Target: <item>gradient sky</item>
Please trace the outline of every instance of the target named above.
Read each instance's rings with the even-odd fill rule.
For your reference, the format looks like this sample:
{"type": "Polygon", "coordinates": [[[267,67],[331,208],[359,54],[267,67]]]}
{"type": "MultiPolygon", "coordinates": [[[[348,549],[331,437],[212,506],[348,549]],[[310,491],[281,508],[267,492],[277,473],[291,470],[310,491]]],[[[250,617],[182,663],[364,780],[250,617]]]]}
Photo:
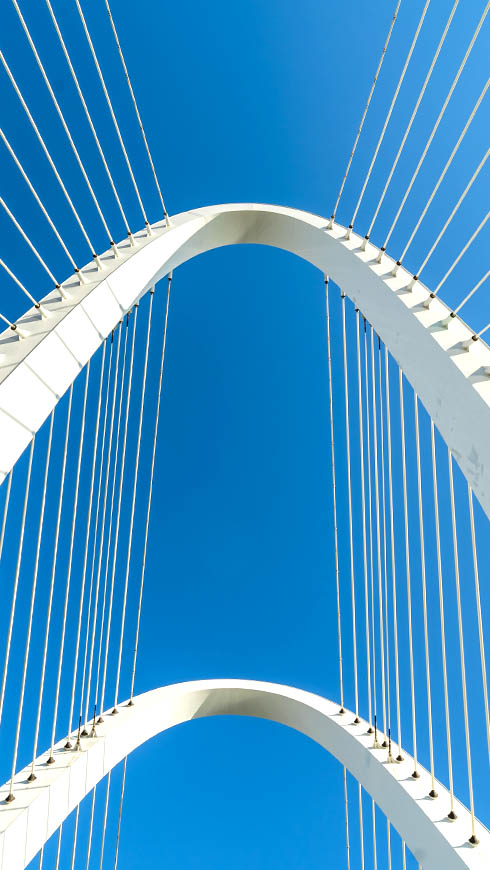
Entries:
{"type": "MultiPolygon", "coordinates": [[[[338,699],[338,679],[323,279],[312,267],[280,251],[249,247],[212,252],[183,266],[174,274],[152,527],[136,691],[184,680],[211,677],[243,677],[286,683],[338,699]]],[[[138,4],[114,0],[113,10],[170,214],[221,201],[276,202],[330,216],[392,13],[392,0],[344,5],[307,0],[251,0],[138,4]]],[[[119,862],[120,870],[151,866],[180,870],[290,870],[345,867],[343,780],[340,766],[316,745],[283,727],[259,721],[211,719],[173,729],[143,747],[129,759],[119,862]]],[[[380,245],[431,124],[484,4],[467,0],[457,14],[434,77],[372,238],[380,245]]],[[[486,26],[390,247],[398,255],[486,75],[490,33],[486,26]]],[[[452,3],[433,0],[356,227],[364,234],[452,3]]],[[[348,224],[423,3],[405,0],[339,212],[339,222],[348,224]]],[[[101,0],[84,2],[152,221],[161,218],[101,0]]],[[[484,106],[406,262],[415,270],[443,222],[468,171],[479,160],[488,137],[488,107],[484,106]]],[[[54,0],[94,113],[100,112],[102,136],[127,199],[131,226],[142,225],[70,1],[54,0]]],[[[49,200],[78,259],[86,258],[82,241],[39,158],[39,151],[2,77],[2,123],[49,200]]],[[[56,51],[46,10],[40,0],[25,0],[22,6],[36,39],[54,46],[43,58],[80,142],[88,137],[61,55],[56,51]]],[[[1,46],[40,116],[50,109],[10,3],[4,3],[1,46]]],[[[425,281],[433,287],[487,209],[488,172],[426,269],[425,281]]],[[[69,271],[2,152],[3,193],[62,276],[69,271]]],[[[443,297],[453,304],[482,276],[486,241],[479,238],[465,267],[454,274],[443,297]]],[[[22,243],[11,233],[8,260],[29,287],[46,286],[37,266],[25,261],[22,243]]],[[[74,189],[82,188],[53,117],[43,130],[74,189]]],[[[2,313],[14,319],[23,309],[23,299],[1,280],[2,313]]],[[[490,320],[484,287],[465,317],[477,329],[490,320]]],[[[107,246],[88,199],[80,195],[80,208],[101,250],[107,246]]],[[[125,234],[108,193],[102,199],[120,239],[125,234]]],[[[105,186],[94,148],[87,158],[93,178],[105,186]]],[[[340,337],[336,287],[332,329],[340,337]]],[[[341,366],[337,359],[334,387],[341,399],[341,366]]],[[[345,523],[346,495],[339,492],[339,512],[345,523]]],[[[109,839],[115,834],[116,799],[109,839]]],[[[155,299],[161,313],[165,289],[155,299]]],[[[112,867],[110,847],[104,867],[112,867]]]]}

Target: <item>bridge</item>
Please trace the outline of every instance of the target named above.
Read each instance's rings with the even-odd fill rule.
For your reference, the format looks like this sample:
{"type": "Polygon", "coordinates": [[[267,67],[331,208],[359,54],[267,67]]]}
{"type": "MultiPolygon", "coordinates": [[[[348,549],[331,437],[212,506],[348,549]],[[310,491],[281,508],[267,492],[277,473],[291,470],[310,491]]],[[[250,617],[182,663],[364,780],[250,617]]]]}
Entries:
{"type": "Polygon", "coordinates": [[[0,582],[2,586],[0,716],[3,785],[0,790],[0,869],[126,866],[119,848],[124,809],[135,797],[124,790],[132,753],[157,735],[184,722],[213,716],[245,716],[271,720],[306,735],[335,758],[342,773],[343,790],[335,796],[345,811],[345,867],[485,868],[490,863],[490,719],[486,662],[488,527],[490,511],[490,349],[485,340],[486,226],[490,211],[468,227],[468,204],[482,186],[489,150],[470,138],[484,110],[489,81],[465,77],[473,54],[488,39],[487,4],[480,3],[470,34],[452,65],[424,137],[419,133],[403,192],[393,200],[393,188],[442,59],[462,13],[459,0],[438,16],[436,40],[426,40],[419,90],[402,88],[425,29],[429,0],[405,27],[397,81],[386,83],[381,74],[401,14],[398,0],[386,33],[333,209],[324,217],[292,207],[255,203],[202,204],[181,213],[167,210],[150,143],[119,34],[108,0],[101,0],[127,95],[127,118],[120,118],[104,72],[104,50],[97,48],[80,0],[73,3],[106,110],[105,120],[89,107],[86,69],[76,69],[65,17],[44,0],[53,42],[40,45],[21,1],[9,0],[26,52],[38,71],[26,96],[7,43],[0,50],[6,86],[35,142],[50,183],[40,185],[36,165],[29,166],[9,129],[9,111],[1,121],[2,167],[15,175],[18,199],[0,199],[4,218],[0,352],[0,582]],[[331,560],[325,581],[334,596],[325,631],[336,636],[336,694],[327,698],[301,687],[250,679],[198,679],[143,689],[138,660],[143,609],[159,606],[148,565],[160,531],[152,521],[165,397],[165,366],[174,295],[184,264],[211,251],[235,245],[262,245],[288,252],[315,267],[325,304],[324,369],[327,397],[330,526],[326,532],[331,560]],[[384,86],[389,104],[346,220],[339,222],[379,88],[384,86]],[[43,58],[49,51],[58,51],[87,131],[87,141],[72,124],[43,58]],[[57,134],[76,163],[78,173],[62,171],[33,98],[37,88],[46,90],[58,121],[57,134]],[[416,212],[409,206],[460,89],[466,83],[447,153],[431,174],[416,212]],[[130,158],[123,127],[134,122],[160,213],[152,221],[138,177],[143,166],[130,158]],[[438,231],[425,219],[455,165],[459,183],[438,231]],[[22,272],[23,259],[12,265],[8,232],[40,268],[39,286],[30,285],[22,272]],[[383,141],[403,97],[408,111],[390,163],[384,156],[383,141]],[[128,177],[118,184],[102,131],[109,121],[128,177]],[[43,248],[26,228],[25,195],[50,238],[43,248]],[[378,168],[383,181],[374,194],[371,220],[359,222],[378,168]],[[89,134],[99,162],[99,193],[85,154],[89,134]],[[434,256],[440,278],[433,284],[421,276],[434,256]],[[442,246],[458,221],[457,249],[442,246]],[[476,165],[468,166],[467,141],[472,141],[476,165]],[[57,218],[57,197],[63,199],[64,218],[57,218]],[[453,274],[460,277],[455,294],[449,290],[453,274]],[[75,229],[65,234],[67,214],[75,229]],[[131,196],[140,214],[126,204],[131,196]]]}

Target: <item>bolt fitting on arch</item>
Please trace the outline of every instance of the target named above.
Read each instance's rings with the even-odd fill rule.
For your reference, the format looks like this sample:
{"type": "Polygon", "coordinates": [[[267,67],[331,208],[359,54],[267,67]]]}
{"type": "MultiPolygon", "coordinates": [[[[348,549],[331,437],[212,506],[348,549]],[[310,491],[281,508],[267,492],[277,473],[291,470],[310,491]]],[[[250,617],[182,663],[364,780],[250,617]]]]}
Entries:
{"type": "Polygon", "coordinates": [[[366,251],[367,245],[370,237],[368,236],[370,235],[365,235],[361,245],[361,249],[363,252],[366,251]]]}
{"type": "Polygon", "coordinates": [[[117,244],[112,240],[111,239],[110,245],[114,255],[114,258],[117,259],[121,257],[117,244]]]}
{"type": "Polygon", "coordinates": [[[385,247],[381,247],[377,256],[376,261],[379,264],[381,264],[384,252],[386,251],[386,248],[385,247]]]}
{"type": "Polygon", "coordinates": [[[418,276],[416,275],[414,275],[407,286],[407,290],[411,291],[417,282],[418,280],[418,276]]]}
{"type": "Polygon", "coordinates": [[[349,225],[345,234],[344,239],[345,240],[347,241],[350,240],[352,231],[353,229],[353,224],[349,224],[349,225]]]}
{"type": "Polygon", "coordinates": [[[392,277],[396,277],[398,273],[399,267],[402,265],[400,260],[397,260],[393,268],[391,273],[392,277]]]}

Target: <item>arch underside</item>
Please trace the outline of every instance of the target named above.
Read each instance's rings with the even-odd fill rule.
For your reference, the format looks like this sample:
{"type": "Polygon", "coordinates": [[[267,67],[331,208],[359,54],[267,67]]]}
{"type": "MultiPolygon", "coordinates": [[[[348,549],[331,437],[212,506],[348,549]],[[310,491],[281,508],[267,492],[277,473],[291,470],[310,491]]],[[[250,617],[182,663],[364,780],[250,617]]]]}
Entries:
{"type": "Polygon", "coordinates": [[[117,716],[105,713],[103,724],[97,726],[97,736],[82,739],[81,751],[64,748],[65,739],[54,748],[55,764],[47,765],[48,752],[36,759],[34,781],[27,782],[31,766],[16,775],[14,786],[15,801],[8,803],[9,783],[0,790],[0,870],[22,870],[67,817],[99,781],[120,761],[149,739],[167,729],[186,721],[216,715],[243,715],[269,719],[301,732],[322,746],[350,771],[377,803],[425,870],[456,870],[485,867],[490,853],[490,833],[477,823],[478,849],[467,843],[471,825],[469,812],[456,800],[454,804],[457,820],[449,822],[450,796],[442,784],[436,783],[437,799],[427,797],[432,783],[429,773],[419,766],[420,778],[412,779],[414,760],[403,751],[403,761],[388,763],[386,749],[374,748],[367,722],[354,723],[354,714],[348,711],[341,715],[337,704],[308,692],[275,684],[242,680],[206,680],[167,686],[136,697],[133,705],[122,705],[117,716]]]}
{"type": "Polygon", "coordinates": [[[285,249],[308,261],[332,278],[368,319],[402,369],[451,450],[488,516],[490,512],[490,349],[482,340],[472,341],[472,331],[458,316],[449,318],[450,310],[437,296],[427,308],[430,292],[418,280],[411,289],[412,277],[402,266],[393,277],[394,261],[384,253],[378,264],[379,250],[353,233],[347,240],[345,228],[314,215],[292,209],[269,205],[240,204],[205,207],[172,217],[171,225],[155,224],[149,237],[146,232],[137,233],[134,247],[127,240],[118,246],[120,256],[116,259],[112,250],[102,256],[102,270],[92,263],[83,270],[83,284],[74,276],[63,284],[64,299],[56,289],[42,300],[45,317],[33,308],[18,321],[18,335],[7,329],[0,336],[0,480],[8,473],[58,401],[125,312],[162,277],[194,255],[225,245],[248,243],[268,245],[285,249]]]}

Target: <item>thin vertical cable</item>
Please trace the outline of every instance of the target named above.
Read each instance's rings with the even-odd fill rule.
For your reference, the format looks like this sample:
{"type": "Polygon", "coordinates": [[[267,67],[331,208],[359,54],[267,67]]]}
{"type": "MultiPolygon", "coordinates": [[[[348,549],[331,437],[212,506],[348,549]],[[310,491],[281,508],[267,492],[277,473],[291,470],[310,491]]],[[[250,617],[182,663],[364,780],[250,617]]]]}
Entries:
{"type": "Polygon", "coordinates": [[[113,108],[105,81],[86,22],[79,0],[75,0],[86,38],[94,61],[104,94],[118,138],[125,160],[132,182],[144,220],[146,228],[149,230],[150,227],[132,168],[118,123],[113,108]]]}
{"type": "Polygon", "coordinates": [[[70,743],[69,738],[72,728],[72,721],[75,697],[78,662],[85,591],[87,564],[93,502],[94,484],[98,445],[103,382],[105,367],[106,344],[104,340],[103,344],[97,402],[96,418],[93,444],[88,506],[82,573],[80,588],[79,612],[77,626],[70,706],[68,718],[67,739],[67,745],[70,743]]]}
{"type": "Polygon", "coordinates": [[[45,508],[48,478],[50,462],[54,417],[54,409],[50,416],[50,421],[47,446],[40,512],[35,556],[28,623],[19,702],[13,753],[9,794],[8,798],[13,799],[13,786],[15,774],[22,718],[28,662],[29,656],[32,628],[38,573],[40,552],[44,521],[45,508]]]}
{"type": "MultiPolygon", "coordinates": [[[[105,678],[111,628],[112,606],[115,570],[117,562],[119,535],[120,514],[125,470],[127,435],[130,405],[132,390],[134,353],[138,311],[138,305],[135,309],[130,359],[126,403],[124,428],[119,479],[119,488],[116,521],[113,559],[110,604],[106,633],[106,652],[104,669],[103,688],[105,688],[105,678]]],[[[127,570],[124,589],[123,614],[125,613],[126,600],[127,596],[127,589],[129,577],[129,570],[127,570]]],[[[130,551],[132,532],[132,519],[130,520],[130,527],[128,549],[128,555],[130,551]]],[[[137,470],[133,469],[133,477],[137,474],[137,470]]],[[[101,693],[101,702],[103,705],[103,693],[101,693]]],[[[132,509],[132,514],[134,514],[134,503],[132,509]]],[[[117,437],[119,438],[119,427],[117,437]]]]}
{"type": "Polygon", "coordinates": [[[469,839],[472,844],[478,843],[475,830],[474,800],[472,774],[471,748],[469,725],[464,644],[460,587],[459,562],[455,506],[452,457],[451,449],[448,449],[448,458],[452,528],[455,577],[457,602],[458,626],[463,703],[466,749],[468,781],[472,831],[469,839]]]}
{"type": "Polygon", "coordinates": [[[103,819],[101,839],[100,853],[100,857],[99,870],[103,870],[103,865],[106,833],[107,827],[108,809],[110,789],[111,777],[111,771],[108,772],[107,779],[106,790],[103,819]]]}
{"type": "Polygon", "coordinates": [[[350,434],[349,411],[348,376],[345,306],[345,295],[341,293],[342,315],[343,350],[344,368],[344,390],[346,441],[347,467],[348,493],[349,521],[350,564],[351,582],[352,618],[353,644],[354,684],[355,694],[355,722],[359,722],[358,681],[357,646],[356,613],[355,586],[354,559],[353,532],[352,505],[351,470],[350,434]]]}
{"type": "Polygon", "coordinates": [[[380,643],[381,675],[383,726],[384,739],[382,745],[387,747],[386,691],[385,668],[384,625],[383,591],[382,572],[381,545],[379,493],[379,474],[378,451],[377,419],[376,384],[375,372],[374,331],[371,325],[371,368],[372,390],[373,436],[374,471],[375,491],[376,533],[378,588],[379,631],[380,643]]]}
{"type": "Polygon", "coordinates": [[[2,524],[0,532],[0,559],[1,559],[3,548],[5,534],[7,519],[10,497],[12,481],[13,472],[11,470],[8,475],[4,505],[3,513],[2,524]]]}
{"type": "Polygon", "coordinates": [[[90,373],[90,359],[86,367],[85,381],[79,439],[79,445],[75,481],[75,485],[68,559],[65,588],[60,644],[52,724],[50,759],[53,758],[53,751],[57,721],[62,668],[64,652],[67,618],[73,559],[73,554],[77,516],[80,478],[84,441],[87,401],[90,373]]]}
{"type": "Polygon", "coordinates": [[[35,436],[33,436],[30,447],[24,497],[17,552],[17,556],[12,596],[10,614],[7,634],[6,647],[1,687],[0,690],[0,722],[2,717],[5,695],[6,683],[10,657],[13,626],[15,613],[19,580],[23,551],[26,520],[31,478],[32,465],[35,441],[35,436]]]}
{"type": "Polygon", "coordinates": [[[412,612],[411,587],[409,532],[407,488],[406,455],[405,424],[403,389],[403,377],[401,368],[399,366],[399,384],[402,458],[403,490],[405,541],[406,578],[407,590],[407,607],[409,642],[410,672],[412,719],[414,769],[412,776],[416,779],[419,775],[417,768],[417,745],[414,668],[413,649],[412,612]]]}
{"type": "Polygon", "coordinates": [[[335,459],[334,432],[333,403],[332,374],[331,353],[330,322],[328,288],[329,281],[328,276],[325,276],[326,322],[329,392],[330,433],[331,455],[332,479],[333,514],[334,536],[335,566],[337,607],[337,622],[339,669],[340,691],[340,712],[344,713],[343,680],[342,649],[341,624],[340,584],[339,569],[338,540],[337,515],[336,488],[335,459]]]}
{"type": "Polygon", "coordinates": [[[434,506],[438,579],[440,620],[441,632],[441,646],[443,670],[444,699],[446,735],[450,797],[450,809],[449,818],[456,818],[454,811],[454,799],[453,776],[452,753],[450,719],[449,705],[445,629],[444,600],[441,549],[439,508],[438,493],[436,451],[434,424],[431,418],[431,440],[432,468],[434,499],[434,506]]]}
{"type": "Polygon", "coordinates": [[[29,782],[35,779],[34,769],[37,750],[43,697],[47,656],[54,590],[61,522],[68,450],[73,393],[73,383],[70,387],[66,421],[62,463],[59,488],[58,505],[52,559],[50,583],[43,650],[37,713],[33,746],[33,754],[31,772],[29,782]]]}
{"type": "Polygon", "coordinates": [[[375,88],[389,43],[401,2],[401,0],[398,0],[390,25],[388,32],[378,64],[361,120],[340,188],[334,208],[331,217],[331,221],[334,221],[336,213],[344,188],[350,169],[357,146],[360,137],[375,88]]]}
{"type": "Polygon", "coordinates": [[[391,714],[390,691],[391,684],[390,677],[390,661],[389,654],[390,650],[388,588],[387,551],[386,514],[386,483],[385,460],[384,427],[384,413],[382,367],[381,341],[378,336],[378,363],[379,385],[380,427],[381,478],[382,518],[383,558],[384,588],[383,592],[384,596],[386,667],[386,696],[389,758],[391,762],[391,714]]]}
{"type": "Polygon", "coordinates": [[[486,664],[484,642],[481,607],[479,577],[475,529],[472,490],[468,482],[468,497],[472,547],[476,603],[481,663],[483,693],[484,699],[486,729],[488,750],[490,761],[490,722],[486,664]]]}
{"type": "Polygon", "coordinates": [[[406,59],[397,85],[380,135],[357,203],[349,226],[353,226],[375,163],[389,122],[413,52],[430,2],[430,0],[426,0],[406,59]]]}
{"type": "MultiPolygon", "coordinates": [[[[172,278],[172,273],[169,273],[165,311],[163,337],[158,385],[153,437],[153,441],[147,504],[143,549],[141,565],[140,586],[138,602],[135,638],[131,682],[130,703],[133,703],[135,676],[140,628],[142,605],[142,600],[146,566],[146,560],[151,506],[158,431],[164,368],[170,297],[172,278]]],[[[142,398],[144,402],[146,387],[147,350],[145,349],[144,379],[142,386],[142,398]]],[[[149,340],[151,323],[150,318],[151,308],[149,314],[147,338],[147,345],[149,340]]]]}
{"type": "Polygon", "coordinates": [[[385,383],[387,422],[387,441],[388,475],[390,521],[391,566],[392,576],[393,635],[394,641],[395,675],[395,682],[397,717],[398,762],[402,760],[402,731],[400,703],[399,660],[398,629],[395,547],[394,516],[393,493],[392,458],[391,408],[390,403],[389,370],[388,352],[385,345],[385,383]]]}
{"type": "Polygon", "coordinates": [[[347,773],[345,765],[343,769],[344,773],[344,796],[345,818],[346,846],[346,860],[347,870],[350,870],[350,844],[349,825],[348,802],[347,777],[347,773]]]}
{"type": "Polygon", "coordinates": [[[431,791],[429,795],[433,798],[438,797],[435,789],[432,714],[429,645],[427,606],[426,579],[425,550],[422,494],[422,481],[421,468],[418,399],[417,395],[414,390],[414,409],[417,470],[418,504],[419,524],[421,571],[423,603],[424,637],[426,673],[427,707],[429,738],[430,766],[431,778],[431,791]]]}
{"type": "Polygon", "coordinates": [[[376,669],[376,642],[374,612],[374,581],[373,558],[373,533],[372,510],[372,478],[371,455],[370,418],[369,385],[368,346],[366,320],[364,317],[364,368],[366,392],[366,434],[368,463],[367,461],[368,482],[369,534],[369,572],[371,604],[370,610],[371,632],[372,651],[373,689],[374,740],[374,745],[377,746],[377,692],[376,669]]]}
{"type": "Polygon", "coordinates": [[[365,870],[364,847],[364,836],[363,817],[362,794],[362,786],[358,781],[358,789],[359,809],[360,847],[360,851],[361,865],[360,870],[365,870]]]}
{"type": "Polygon", "coordinates": [[[108,0],[105,0],[105,3],[121,62],[123,67],[127,83],[136,115],[153,176],[160,200],[164,214],[166,225],[169,226],[169,219],[154,164],[140,114],[127,67],[115,24],[109,4],[108,0]]]}
{"type": "Polygon", "coordinates": [[[361,369],[360,331],[359,326],[359,309],[356,309],[356,336],[357,358],[358,393],[359,435],[361,482],[362,526],[364,581],[365,615],[366,661],[367,672],[368,706],[369,727],[372,731],[372,699],[371,676],[370,638],[369,625],[368,588],[367,549],[366,514],[365,477],[364,446],[362,378],[361,369]]]}
{"type": "Polygon", "coordinates": [[[116,840],[114,863],[114,870],[117,870],[119,850],[120,837],[122,814],[123,803],[125,787],[125,783],[127,766],[127,755],[124,759],[122,780],[118,820],[116,840]]]}

